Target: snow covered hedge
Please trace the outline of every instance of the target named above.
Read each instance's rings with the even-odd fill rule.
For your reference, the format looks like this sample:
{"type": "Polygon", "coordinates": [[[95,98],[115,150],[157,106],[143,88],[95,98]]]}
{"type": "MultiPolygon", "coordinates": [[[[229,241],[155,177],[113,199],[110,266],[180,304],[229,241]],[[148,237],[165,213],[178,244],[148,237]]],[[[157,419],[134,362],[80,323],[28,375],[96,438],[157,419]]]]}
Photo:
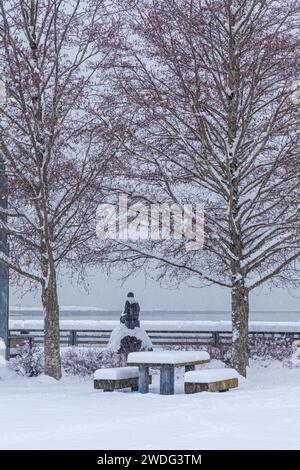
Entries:
{"type": "MultiPolygon", "coordinates": [[[[119,354],[109,349],[101,349],[98,347],[67,347],[61,349],[62,365],[65,372],[70,375],[89,376],[93,374],[98,368],[118,367],[126,365],[126,354],[119,354]]],[[[261,335],[254,335],[249,338],[250,357],[253,359],[277,359],[281,361],[291,359],[293,353],[292,338],[280,336],[275,338],[271,336],[262,338],[261,335]]],[[[29,376],[37,376],[43,372],[43,348],[35,346],[31,351],[28,346],[18,347],[16,358],[10,359],[9,366],[19,374],[29,376]]],[[[217,359],[221,359],[230,365],[230,359],[231,347],[230,343],[223,343],[220,347],[208,346],[204,347],[200,344],[193,347],[175,346],[172,348],[164,348],[164,349],[187,350],[199,350],[204,349],[208,351],[212,358],[217,359]]]]}
{"type": "MultiPolygon", "coordinates": [[[[293,339],[288,336],[277,336],[279,337],[269,336],[263,337],[260,335],[251,335],[249,338],[249,351],[251,359],[276,359],[281,361],[290,359],[293,353],[293,339]]],[[[213,346],[205,345],[205,350],[207,350],[212,358],[221,360],[229,365],[231,356],[231,346],[230,342],[226,343],[225,342],[217,346],[213,346]]],[[[202,347],[196,345],[193,347],[188,348],[198,350],[202,347]]],[[[185,349],[184,345],[183,346],[175,347],[175,349],[185,349]]]]}
{"type": "Polygon", "coordinates": [[[62,365],[65,372],[69,375],[88,376],[93,374],[97,369],[126,366],[126,355],[122,354],[118,354],[108,349],[102,349],[95,347],[69,347],[62,350],[62,365]]]}
{"type": "MultiPolygon", "coordinates": [[[[107,349],[103,350],[96,347],[68,347],[61,350],[62,366],[66,374],[70,375],[87,376],[92,375],[99,368],[118,367],[126,365],[126,355],[118,354],[107,349]]],[[[17,356],[11,359],[9,363],[9,367],[14,370],[17,374],[32,377],[37,376],[43,373],[43,348],[34,346],[31,350],[27,345],[17,348],[17,356]]]]}
{"type": "Polygon", "coordinates": [[[37,376],[43,373],[43,364],[44,360],[43,353],[43,349],[39,347],[34,347],[30,348],[29,345],[24,345],[16,348],[16,357],[11,358],[8,364],[10,368],[20,375],[31,377],[37,376]]]}

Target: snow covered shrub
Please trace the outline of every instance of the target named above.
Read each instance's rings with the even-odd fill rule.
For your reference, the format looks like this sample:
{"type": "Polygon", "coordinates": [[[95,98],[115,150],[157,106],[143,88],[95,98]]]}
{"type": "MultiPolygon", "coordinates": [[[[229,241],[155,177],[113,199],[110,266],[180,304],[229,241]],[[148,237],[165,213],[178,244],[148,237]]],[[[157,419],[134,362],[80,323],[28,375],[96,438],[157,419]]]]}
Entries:
{"type": "Polygon", "coordinates": [[[229,349],[224,352],[223,357],[224,363],[228,366],[230,366],[232,362],[232,351],[229,349]]]}
{"type": "MultiPolygon", "coordinates": [[[[102,349],[95,347],[68,347],[61,349],[61,354],[62,366],[65,372],[69,375],[77,375],[82,377],[92,375],[98,368],[118,367],[126,365],[126,355],[122,354],[118,354],[108,349],[102,349]]],[[[43,348],[35,346],[30,350],[29,345],[24,345],[16,349],[16,356],[9,361],[9,367],[18,374],[23,376],[34,377],[43,373],[44,361],[43,352],[43,348]]]]}
{"type": "MultiPolygon", "coordinates": [[[[291,359],[293,352],[293,336],[286,334],[257,334],[253,333],[249,335],[249,357],[252,359],[259,359],[272,360],[276,359],[282,361],[286,361],[287,359],[291,359]]],[[[210,354],[211,358],[218,359],[224,361],[226,365],[231,365],[231,341],[225,340],[227,341],[220,341],[217,345],[200,343],[192,345],[186,344],[174,345],[165,347],[162,349],[175,350],[205,350],[210,354]]]]}
{"type": "Polygon", "coordinates": [[[274,359],[283,360],[291,357],[293,351],[292,347],[293,339],[288,335],[267,335],[269,334],[263,336],[258,334],[252,334],[249,339],[250,358],[255,359],[259,358],[270,359],[274,359]]]}
{"type": "Polygon", "coordinates": [[[43,373],[44,363],[44,359],[43,348],[36,346],[30,347],[28,344],[23,346],[18,346],[16,349],[16,356],[12,358],[9,362],[9,367],[17,373],[17,374],[30,377],[35,377],[43,373]]]}
{"type": "Polygon", "coordinates": [[[102,349],[95,347],[72,347],[69,347],[62,350],[62,366],[65,372],[70,375],[78,375],[83,377],[85,376],[92,375],[97,369],[104,368],[126,366],[126,355],[122,354],[118,354],[108,349],[102,349]]]}

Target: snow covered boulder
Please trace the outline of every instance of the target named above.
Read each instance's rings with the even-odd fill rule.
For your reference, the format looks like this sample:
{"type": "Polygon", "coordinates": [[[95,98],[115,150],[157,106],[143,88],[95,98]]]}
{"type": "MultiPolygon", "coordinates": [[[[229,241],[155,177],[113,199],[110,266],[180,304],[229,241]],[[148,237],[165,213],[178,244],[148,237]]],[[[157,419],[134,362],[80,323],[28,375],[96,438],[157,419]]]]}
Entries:
{"type": "Polygon", "coordinates": [[[185,393],[189,394],[194,393],[205,391],[214,392],[221,392],[228,391],[229,389],[238,387],[238,380],[240,376],[235,369],[225,368],[220,369],[211,369],[201,370],[186,372],[184,380],[185,384],[185,393]]]}
{"type": "Polygon", "coordinates": [[[131,352],[142,351],[152,351],[153,347],[152,343],[148,335],[144,329],[139,327],[140,328],[128,329],[124,324],[120,324],[113,330],[108,344],[108,349],[114,352],[121,354],[127,354],[131,352]]]}

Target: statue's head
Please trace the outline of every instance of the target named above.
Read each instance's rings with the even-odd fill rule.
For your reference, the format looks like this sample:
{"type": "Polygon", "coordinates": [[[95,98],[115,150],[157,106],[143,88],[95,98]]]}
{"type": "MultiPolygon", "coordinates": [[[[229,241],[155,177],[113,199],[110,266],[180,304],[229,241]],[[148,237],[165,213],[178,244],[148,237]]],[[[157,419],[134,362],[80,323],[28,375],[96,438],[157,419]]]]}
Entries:
{"type": "Polygon", "coordinates": [[[128,298],[134,298],[134,293],[133,292],[129,292],[127,295],[128,298]]]}

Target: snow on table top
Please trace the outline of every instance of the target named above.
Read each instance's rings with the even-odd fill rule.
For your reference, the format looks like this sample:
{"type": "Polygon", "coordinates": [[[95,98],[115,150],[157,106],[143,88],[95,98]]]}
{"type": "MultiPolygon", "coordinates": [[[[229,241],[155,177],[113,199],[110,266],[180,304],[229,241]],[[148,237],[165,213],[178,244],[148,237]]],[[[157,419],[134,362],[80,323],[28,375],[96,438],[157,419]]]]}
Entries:
{"type": "Polygon", "coordinates": [[[121,367],[117,368],[97,369],[94,374],[94,379],[97,380],[113,380],[126,379],[136,377],[138,377],[139,373],[139,371],[138,367],[121,367]]]}
{"type": "Polygon", "coordinates": [[[190,371],[185,373],[185,382],[189,383],[210,383],[225,380],[236,378],[240,377],[239,373],[234,369],[228,368],[221,369],[208,369],[204,370],[190,371]]]}
{"type": "MultiPolygon", "coordinates": [[[[198,331],[209,332],[213,331],[228,332],[232,332],[232,325],[230,321],[177,321],[173,320],[167,321],[146,320],[145,322],[141,317],[141,326],[147,331],[190,331],[198,331]]],[[[60,328],[63,329],[85,330],[89,329],[94,330],[113,330],[116,326],[120,324],[118,320],[66,320],[62,319],[60,322],[60,328]]],[[[300,332],[300,322],[283,322],[249,321],[249,332],[300,332]]],[[[20,320],[10,318],[10,329],[43,329],[43,320],[20,320]]]]}
{"type": "Polygon", "coordinates": [[[205,351],[162,351],[158,352],[138,352],[130,353],[127,360],[128,364],[172,364],[170,365],[176,364],[187,363],[201,361],[206,361],[210,360],[210,355],[205,351]]]}

